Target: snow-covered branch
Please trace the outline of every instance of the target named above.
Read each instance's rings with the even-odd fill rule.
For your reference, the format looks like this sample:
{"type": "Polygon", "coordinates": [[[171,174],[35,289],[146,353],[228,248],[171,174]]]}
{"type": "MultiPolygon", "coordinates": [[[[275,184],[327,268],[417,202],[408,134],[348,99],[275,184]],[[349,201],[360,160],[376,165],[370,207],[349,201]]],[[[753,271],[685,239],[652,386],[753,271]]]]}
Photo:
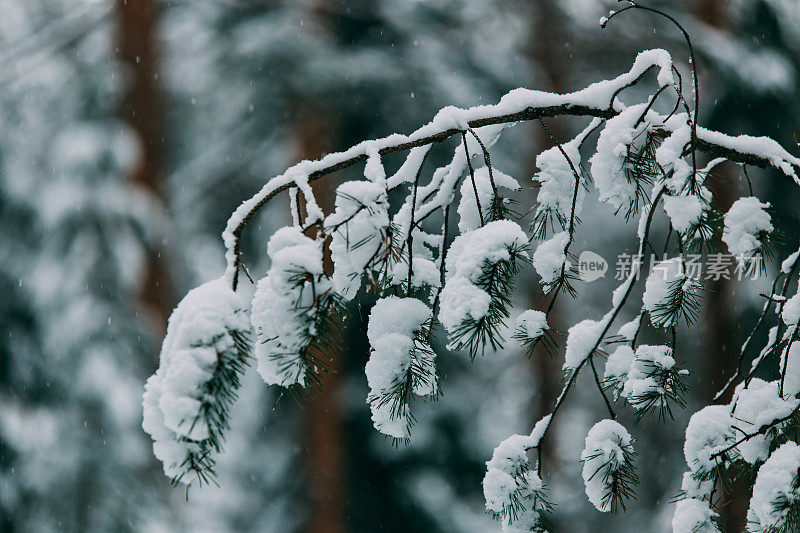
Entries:
{"type": "MultiPolygon", "coordinates": [[[[451,107],[442,109],[431,122],[408,135],[394,134],[384,138],[362,142],[343,152],[332,153],[316,161],[302,161],[267,182],[257,194],[240,205],[231,216],[223,233],[227,263],[226,276],[235,288],[238,278],[239,254],[239,238],[242,230],[255,213],[277,194],[291,187],[297,187],[306,194],[313,208],[309,210],[309,223],[322,218],[308,183],[367,160],[369,154],[385,155],[410,150],[443,141],[468,130],[559,116],[584,116],[608,119],[618,115],[623,110],[616,98],[623,90],[639,82],[651,69],[656,68],[659,87],[675,84],[672,59],[666,50],[656,49],[640,53],[629,71],[613,79],[595,83],[578,92],[559,94],[526,89],[516,89],[508,93],[496,104],[463,109],[451,107]]],[[[800,182],[795,170],[800,168],[800,158],[793,156],[770,138],[744,136],[734,137],[697,127],[697,149],[712,156],[761,167],[773,166],[800,182]]],[[[433,210],[443,206],[452,193],[456,172],[451,172],[442,182],[432,201],[422,205],[417,220],[423,218],[433,210]]],[[[390,190],[402,183],[402,173],[386,183],[390,190]]],[[[674,132],[667,127],[664,131],[668,134],[674,132]]]]}
{"type": "MultiPolygon", "coordinates": [[[[366,399],[375,429],[398,443],[412,439],[414,401],[436,400],[440,393],[435,337],[446,336],[447,349],[474,358],[505,348],[511,320],[513,337],[532,358],[540,345],[553,355],[563,350],[565,383],[551,411],[526,435],[513,435],[500,444],[489,461],[483,484],[487,510],[512,531],[550,529],[552,508],[543,479],[542,444],[587,365],[610,416],[590,429],[581,458],[587,497],[599,511],[623,511],[638,482],[633,435],[616,420],[615,402],[628,404],[637,419],[651,415],[666,423],[676,408],[685,408],[686,374],[678,348],[678,326],[692,323],[700,314],[704,284],[690,271],[685,252],[702,251],[721,242],[740,262],[769,251],[776,228],[769,205],[751,192],[722,213],[706,180],[716,166],[726,161],[777,169],[800,185],[800,160],[769,138],[724,135],[697,125],[697,89],[694,75],[694,112],[682,93],[684,86],[668,52],[656,49],[640,53],[627,73],[566,95],[516,88],[494,105],[442,109],[431,122],[408,135],[394,134],[288,168],[235,210],[223,232],[227,264],[224,276],[211,284],[230,316],[213,314],[208,299],[191,292],[178,308],[162,353],[162,366],[148,385],[146,423],[166,472],[177,482],[189,482],[193,470],[202,483],[213,475],[211,452],[219,452],[240,372],[253,354],[264,382],[298,393],[321,385],[347,304],[365,290],[375,297],[367,328],[370,351],[364,370],[369,392],[366,399]],[[598,201],[626,220],[637,220],[634,261],[613,293],[607,314],[574,322],[562,347],[548,321],[558,298],[579,296],[573,246],[590,185],[596,187],[598,201]],[[268,243],[270,269],[259,282],[250,305],[249,325],[241,323],[245,305],[239,304],[240,234],[257,211],[280,192],[288,189],[293,224],[274,233],[268,243]],[[522,182],[496,168],[491,152],[506,127],[538,119],[554,145],[538,155],[532,183],[539,187],[535,202],[518,214],[512,201],[522,182]],[[543,293],[551,296],[546,310],[526,309],[515,316],[515,282],[520,271],[535,270],[543,293]],[[322,212],[310,182],[363,162],[363,178],[347,180],[337,188],[333,212],[322,212]],[[586,117],[589,123],[573,139],[557,140],[544,119],[558,116],[586,117]],[[641,258],[651,249],[662,209],[668,231],[661,259],[645,277],[641,258]],[[657,87],[638,103],[623,105],[618,96],[653,71],[657,87]],[[425,168],[433,148],[452,136],[458,141],[440,168],[425,168]],[[639,333],[645,322],[666,339],[660,344],[639,344],[639,333]],[[405,162],[390,176],[384,166],[385,156],[407,151],[405,162]],[[635,319],[611,331],[626,306],[634,306],[635,319]],[[645,278],[641,302],[631,301],[638,278],[645,278]],[[675,100],[668,115],[656,111],[663,99],[675,100]],[[215,346],[220,357],[214,367],[204,358],[215,346]],[[322,267],[329,252],[333,268],[322,267]],[[457,229],[449,220],[455,210],[457,229]],[[534,220],[522,225],[527,212],[534,220]],[[190,368],[185,377],[177,369],[190,368]]],[[[767,464],[777,442],[784,439],[800,404],[800,296],[787,296],[800,262],[800,251],[783,261],[781,292],[776,278],[760,318],[742,347],[739,368],[715,401],[736,385],[732,403],[705,407],[693,416],[686,433],[687,472],[675,517],[676,531],[715,530],[714,491],[721,463],[767,464]],[[742,367],[744,357],[774,303],[777,322],[748,373],[742,367]],[[754,375],[766,363],[777,363],[780,378],[767,382],[754,375]]],[[[785,518],[798,504],[773,509],[785,518]]]]}

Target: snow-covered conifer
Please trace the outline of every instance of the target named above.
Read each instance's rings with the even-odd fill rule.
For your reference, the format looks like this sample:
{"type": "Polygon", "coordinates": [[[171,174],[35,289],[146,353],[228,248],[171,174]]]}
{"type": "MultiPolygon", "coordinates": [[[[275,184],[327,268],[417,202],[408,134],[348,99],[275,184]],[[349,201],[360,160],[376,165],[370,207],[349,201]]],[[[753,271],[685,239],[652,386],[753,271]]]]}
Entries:
{"type": "Polygon", "coordinates": [[[795,530],[800,526],[800,446],[794,442],[787,442],[774,451],[769,458],[758,470],[747,515],[749,532],[787,532],[795,530]]]}
{"type": "Polygon", "coordinates": [[[389,296],[378,301],[371,310],[367,334],[372,350],[369,360],[366,364],[365,370],[370,392],[368,398],[374,424],[377,430],[396,439],[408,439],[414,418],[410,412],[411,394],[424,397],[434,397],[438,390],[435,362],[435,354],[429,344],[431,309],[418,299],[389,296]]]}
{"type": "Polygon", "coordinates": [[[484,351],[487,345],[495,351],[503,341],[501,330],[503,323],[509,316],[510,298],[515,276],[528,256],[526,251],[528,239],[517,223],[506,220],[492,221],[480,228],[456,237],[449,250],[446,260],[445,284],[441,293],[441,306],[438,318],[449,334],[450,347],[454,349],[466,348],[472,358],[484,351]]]}
{"type": "MultiPolygon", "coordinates": [[[[731,252],[754,252],[762,249],[773,227],[764,203],[754,197],[737,201],[722,222],[707,180],[712,169],[725,162],[772,167],[799,184],[800,160],[770,139],[727,135],[698,126],[696,85],[692,83],[695,110],[688,104],[685,81],[666,50],[651,50],[639,53],[629,71],[572,93],[558,94],[522,89],[512,90],[496,104],[467,108],[445,107],[417,131],[365,141],[315,161],[303,161],[275,177],[236,209],[223,232],[227,263],[224,280],[236,295],[244,268],[239,248],[242,230],[260,208],[282,191],[289,190],[294,226],[279,230],[269,242],[270,270],[257,286],[250,319],[257,339],[255,353],[265,382],[285,386],[314,384],[329,355],[325,345],[337,336],[325,328],[337,302],[353,300],[365,277],[377,302],[371,310],[367,334],[371,353],[364,369],[369,390],[367,400],[376,430],[398,441],[410,440],[412,397],[435,398],[440,391],[433,341],[441,324],[449,350],[466,352],[470,357],[504,348],[509,331],[529,353],[542,342],[552,354],[564,350],[564,384],[551,412],[538,422],[530,435],[515,435],[501,442],[488,462],[483,487],[487,510],[510,532],[550,528],[550,505],[546,497],[541,445],[586,368],[609,417],[590,428],[580,459],[588,500],[601,512],[623,511],[638,481],[631,434],[615,420],[615,402],[626,402],[640,418],[654,414],[662,420],[676,407],[685,408],[686,372],[678,363],[700,356],[678,342],[680,326],[698,319],[702,303],[700,279],[687,268],[685,253],[712,246],[719,233],[731,252]],[[587,304],[569,325],[561,347],[547,318],[563,293],[578,297],[574,246],[591,179],[598,191],[599,201],[627,220],[637,217],[631,251],[636,258],[659,249],[654,271],[645,276],[640,262],[634,262],[611,295],[610,307],[600,314],[587,304]],[[519,188],[517,181],[493,167],[490,151],[507,127],[526,120],[538,120],[554,145],[536,158],[538,195],[533,205],[509,209],[519,188]],[[548,307],[522,311],[511,331],[515,276],[528,267],[539,276],[548,307]],[[309,183],[364,162],[364,179],[346,181],[337,188],[334,211],[325,217],[309,183]],[[553,116],[578,116],[588,122],[579,135],[562,144],[546,125],[553,116]],[[387,173],[383,157],[408,152],[394,174],[387,173]],[[425,162],[434,149],[445,151],[438,167],[429,170],[425,162]],[[521,227],[523,218],[531,214],[535,246],[521,227]],[[301,220],[297,194],[304,196],[306,219],[301,220]],[[325,273],[322,259],[330,253],[333,271],[325,273]],[[589,151],[589,174],[580,164],[589,151]],[[634,295],[644,285],[640,304],[634,295]]],[[[798,420],[797,379],[800,301],[786,296],[800,257],[796,254],[782,263],[783,287],[776,280],[764,311],[777,323],[746,373],[744,344],[740,367],[716,401],[736,386],[731,402],[702,407],[689,421],[684,448],[687,466],[673,523],[675,531],[715,531],[721,478],[738,472],[733,466],[760,466],[759,479],[768,480],[773,464],[789,455],[776,446],[798,438],[790,429],[798,420]],[[766,381],[755,373],[778,368],[782,376],[766,381]]],[[[172,432],[156,438],[185,444],[206,436],[162,409],[159,423],[172,432]]],[[[761,480],[750,510],[760,522],[771,525],[763,503],[776,491],[761,480]]],[[[782,512],[793,520],[797,482],[794,477],[780,486],[782,512]]],[[[645,8],[634,3],[606,17],[603,26],[624,11],[645,8]]],[[[175,409],[194,404],[178,398],[175,409]]]]}
{"type": "Polygon", "coordinates": [[[246,368],[251,349],[250,326],[246,311],[246,302],[228,286],[225,279],[217,279],[196,288],[187,294],[172,314],[162,348],[159,369],[147,382],[143,399],[144,412],[143,429],[152,436],[154,454],[163,464],[164,472],[175,483],[190,484],[195,478],[202,484],[214,480],[215,454],[223,451],[224,433],[228,429],[230,411],[240,385],[240,377],[246,368]]]}
{"type": "Polygon", "coordinates": [[[256,338],[255,355],[258,362],[258,370],[265,382],[270,385],[311,387],[319,382],[319,375],[325,368],[325,343],[332,339],[328,330],[336,298],[332,290],[330,281],[323,271],[321,243],[304,235],[297,227],[286,227],[277,231],[269,241],[268,251],[272,264],[267,276],[259,281],[253,298],[251,318],[256,338]]]}
{"type": "Polygon", "coordinates": [[[587,495],[590,501],[599,511],[616,513],[625,509],[625,501],[635,495],[635,486],[639,481],[633,461],[635,454],[633,447],[633,439],[623,426],[612,420],[602,420],[593,426],[587,434],[584,450],[581,455],[583,466],[582,474],[587,495]]]}

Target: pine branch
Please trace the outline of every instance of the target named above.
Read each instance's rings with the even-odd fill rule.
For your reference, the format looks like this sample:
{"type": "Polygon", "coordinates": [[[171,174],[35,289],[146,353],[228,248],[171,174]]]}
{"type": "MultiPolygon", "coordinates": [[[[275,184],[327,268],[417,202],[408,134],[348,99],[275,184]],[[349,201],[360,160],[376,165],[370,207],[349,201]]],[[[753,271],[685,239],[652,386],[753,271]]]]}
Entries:
{"type": "MultiPolygon", "coordinates": [[[[380,156],[441,142],[455,135],[464,135],[465,128],[453,127],[436,129],[427,126],[408,136],[396,135],[379,140],[361,143],[346,152],[331,154],[317,161],[301,163],[269,181],[255,196],[241,205],[230,218],[223,233],[227,263],[226,275],[235,291],[238,280],[240,235],[244,228],[252,218],[271,198],[293,186],[307,188],[308,183],[367,160],[367,149],[376,149],[380,156]]],[[[474,129],[489,125],[511,123],[557,116],[587,116],[608,119],[620,113],[614,107],[614,100],[622,90],[638,83],[656,64],[652,59],[642,59],[641,55],[630,71],[608,82],[609,103],[605,108],[586,104],[579,92],[556,96],[560,103],[543,105],[532,100],[523,110],[510,113],[504,112],[502,106],[482,106],[479,117],[474,110],[464,110],[464,126],[474,129]]],[[[692,119],[693,134],[692,139],[693,146],[692,155],[697,149],[714,157],[723,157],[732,161],[755,166],[780,168],[783,163],[800,169],[800,160],[784,151],[777,156],[755,153],[743,145],[730,142],[732,138],[697,128],[692,119]]],[[[436,203],[427,205],[418,218],[420,220],[435,210],[445,206],[436,203]]],[[[438,191],[446,195],[447,191],[438,191]]]]}

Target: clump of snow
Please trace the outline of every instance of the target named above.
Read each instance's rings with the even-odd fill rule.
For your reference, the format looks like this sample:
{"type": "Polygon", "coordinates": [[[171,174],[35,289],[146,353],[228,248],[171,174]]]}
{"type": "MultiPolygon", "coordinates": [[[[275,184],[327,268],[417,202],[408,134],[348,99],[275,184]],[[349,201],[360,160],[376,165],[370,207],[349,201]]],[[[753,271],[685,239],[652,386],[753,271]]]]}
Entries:
{"type": "Polygon", "coordinates": [[[295,384],[305,385],[309,363],[303,356],[303,351],[307,348],[311,338],[316,334],[318,319],[325,309],[320,309],[318,297],[330,291],[330,282],[323,274],[323,256],[320,243],[306,236],[297,227],[286,227],[277,231],[268,243],[268,254],[271,260],[271,267],[266,276],[259,281],[253,299],[251,321],[256,334],[255,355],[258,362],[258,371],[267,384],[274,384],[286,387],[295,384]]]}
{"type": "MultiPolygon", "coordinates": [[[[233,292],[225,279],[217,279],[191,290],[179,304],[170,317],[160,356],[159,369],[147,381],[143,398],[143,428],[153,439],[154,454],[163,464],[164,473],[174,480],[189,484],[192,479],[186,479],[187,461],[195,462],[211,451],[210,440],[219,440],[224,421],[209,424],[209,419],[202,414],[214,400],[207,396],[207,385],[220,369],[220,354],[229,354],[231,358],[240,358],[241,339],[249,337],[250,326],[246,311],[246,304],[238,294],[233,292]]],[[[214,406],[224,412],[230,405],[214,406]]],[[[231,391],[231,398],[235,398],[235,391],[231,391]]]]}
{"type": "Polygon", "coordinates": [[[781,272],[786,274],[790,272],[793,265],[797,262],[800,257],[800,249],[789,256],[782,262],[781,267],[781,272]]]}
{"type": "MultiPolygon", "coordinates": [[[[686,195],[665,195],[662,200],[664,210],[668,216],[674,229],[681,234],[686,234],[699,223],[704,212],[708,206],[708,199],[696,194],[688,194],[686,195]]],[[[702,191],[709,191],[704,186],[702,191]]]]}
{"type": "Polygon", "coordinates": [[[780,446],[759,469],[754,486],[747,515],[749,531],[780,531],[784,529],[789,508],[797,505],[800,500],[800,490],[798,490],[798,475],[800,475],[800,445],[790,441],[780,446]],[[785,505],[775,505],[780,501],[785,505]]]}
{"type": "Polygon", "coordinates": [[[716,463],[712,456],[734,443],[737,439],[737,434],[734,428],[734,421],[730,414],[730,407],[725,405],[710,405],[694,413],[690,419],[686,431],[686,438],[684,446],[684,455],[692,477],[696,480],[714,469],[716,463]]]}
{"type": "Polygon", "coordinates": [[[731,254],[737,257],[751,257],[762,245],[764,237],[773,230],[770,216],[766,209],[770,207],[770,203],[763,203],[757,198],[752,196],[740,198],[736,200],[724,217],[724,227],[722,239],[731,254]]]}
{"type": "Polygon", "coordinates": [[[382,433],[400,439],[407,439],[410,435],[410,415],[407,395],[412,391],[416,394],[422,396],[435,394],[437,387],[435,363],[432,350],[418,350],[418,343],[426,342],[421,336],[431,316],[431,309],[419,299],[390,296],[377,301],[370,314],[367,334],[372,350],[365,371],[370,390],[367,400],[370,407],[375,428],[382,433]],[[406,385],[411,382],[411,391],[407,390],[406,385]],[[412,374],[412,364],[415,370],[412,374]]]}
{"type": "MultiPolygon", "coordinates": [[[[540,170],[532,179],[540,184],[536,200],[537,204],[535,218],[550,213],[552,213],[558,221],[567,221],[571,218],[573,196],[575,192],[575,175],[570,164],[570,160],[575,169],[579,169],[581,160],[578,148],[579,138],[560,146],[569,158],[568,162],[557,145],[540,153],[536,159],[536,165],[540,170]]],[[[576,217],[581,212],[586,190],[581,184],[578,188],[575,204],[575,213],[576,217]]]]}
{"type": "Polygon", "coordinates": [[[654,311],[659,305],[663,305],[668,299],[670,291],[670,284],[678,280],[683,279],[684,275],[683,262],[678,258],[672,258],[667,260],[661,261],[655,264],[646,282],[645,291],[643,295],[643,304],[644,309],[650,312],[654,311]]]}
{"type": "Polygon", "coordinates": [[[653,397],[660,397],[659,405],[666,406],[667,396],[674,392],[673,385],[661,378],[674,369],[675,363],[671,349],[667,346],[659,346],[641,345],[636,349],[635,356],[631,364],[623,389],[622,394],[634,408],[639,409],[646,407],[653,397]]]}
{"type": "Polygon", "coordinates": [[[611,484],[619,475],[620,470],[631,466],[628,462],[633,451],[633,440],[627,430],[620,424],[607,418],[595,424],[588,432],[581,458],[583,465],[582,475],[585,486],[585,491],[591,503],[601,512],[609,512],[611,508],[611,500],[608,496],[612,489],[611,484]]]}
{"type": "MultiPolygon", "coordinates": [[[[481,220],[475,200],[475,192],[471,177],[467,176],[462,182],[460,192],[461,198],[457,210],[460,218],[458,226],[460,233],[465,233],[481,227],[481,220]]],[[[478,196],[484,223],[491,220],[491,209],[495,196],[487,167],[480,167],[474,171],[474,184],[478,192],[478,196]]],[[[492,175],[500,195],[502,189],[515,191],[520,189],[519,183],[515,179],[493,168],[492,175]]]]}
{"type": "Polygon", "coordinates": [[[718,518],[718,514],[712,510],[707,502],[692,498],[687,498],[677,502],[676,508],[673,516],[672,523],[673,533],[719,533],[719,529],[713,519],[718,518]]]}
{"type": "Polygon", "coordinates": [[[378,339],[391,333],[396,333],[411,338],[422,330],[422,325],[430,318],[431,310],[426,304],[415,298],[402,298],[394,296],[389,296],[378,300],[371,310],[367,331],[367,338],[371,344],[375,343],[378,339]]]}
{"type": "Polygon", "coordinates": [[[611,387],[615,398],[619,398],[623,390],[629,374],[635,355],[633,349],[627,345],[621,345],[616,348],[614,352],[609,355],[605,366],[604,377],[605,382],[611,387]]]}
{"type": "Polygon", "coordinates": [[[586,319],[569,328],[565,351],[565,361],[563,367],[566,370],[571,370],[577,368],[585,359],[591,355],[593,349],[598,342],[603,326],[603,322],[586,319]]]}
{"type": "Polygon", "coordinates": [[[796,326],[800,320],[800,293],[793,296],[783,304],[781,312],[781,318],[787,326],[796,326]]]}
{"type": "MultiPolygon", "coordinates": [[[[733,402],[735,408],[732,415],[740,429],[747,433],[755,433],[762,427],[791,414],[800,402],[795,399],[781,398],[779,388],[779,380],[767,382],[758,378],[753,378],[746,389],[742,383],[736,389],[733,402]]],[[[765,460],[769,454],[769,448],[775,436],[774,432],[770,431],[763,434],[757,435],[739,444],[737,448],[743,459],[751,464],[765,460]]]]}
{"type": "Polygon", "coordinates": [[[549,292],[548,287],[552,287],[553,283],[560,277],[562,266],[567,270],[571,267],[570,263],[566,260],[566,247],[569,241],[569,235],[567,231],[563,231],[554,235],[550,239],[545,241],[538,245],[533,255],[533,266],[541,278],[541,283],[546,290],[545,292],[549,292]]]}
{"type": "Polygon", "coordinates": [[[513,260],[512,251],[518,254],[527,245],[528,239],[517,223],[506,220],[499,220],[487,224],[483,227],[456,237],[451,245],[446,258],[446,281],[441,293],[439,320],[450,334],[463,323],[470,319],[478,321],[488,313],[491,300],[490,295],[477,285],[485,270],[501,262],[513,260]]]}
{"type": "Polygon", "coordinates": [[[526,339],[533,340],[537,339],[542,336],[548,328],[546,313],[536,310],[526,310],[517,317],[515,325],[515,330],[523,335],[526,339]]]}
{"type": "Polygon", "coordinates": [[[616,210],[629,206],[636,199],[637,189],[637,184],[628,180],[623,165],[630,146],[641,134],[647,127],[646,121],[634,128],[635,123],[646,107],[644,103],[629,107],[616,116],[608,120],[597,141],[596,152],[590,159],[592,177],[599,192],[599,200],[609,204],[616,210]]]}
{"type": "Polygon", "coordinates": [[[531,440],[530,445],[533,447],[539,446],[541,440],[550,424],[550,422],[553,414],[549,414],[540,419],[535,425],[530,435],[531,440]]]}
{"type": "Polygon", "coordinates": [[[636,333],[639,328],[641,321],[641,315],[638,315],[637,317],[621,326],[618,331],[618,335],[627,342],[632,341],[636,335],[636,333]]]}
{"type": "MultiPolygon", "coordinates": [[[[416,288],[421,287],[429,287],[438,288],[440,285],[440,274],[435,262],[430,259],[422,257],[412,257],[412,275],[411,279],[412,287],[416,288]]],[[[408,265],[402,261],[398,261],[392,267],[392,285],[400,285],[407,282],[408,278],[408,265]]]]}
{"type": "Polygon", "coordinates": [[[655,153],[657,163],[663,168],[669,177],[666,186],[673,194],[678,194],[685,189],[687,183],[690,178],[698,179],[697,175],[692,177],[693,168],[681,157],[685,148],[689,144],[692,133],[688,120],[688,116],[684,113],[674,115],[665,122],[665,128],[671,131],[670,135],[660,144],[655,153]]]}
{"type": "Polygon", "coordinates": [[[496,513],[501,513],[512,504],[514,494],[518,489],[517,484],[513,477],[509,474],[501,470],[490,468],[487,471],[483,480],[483,491],[487,510],[496,513]]]}
{"type": "Polygon", "coordinates": [[[512,435],[500,443],[493,452],[492,458],[487,463],[488,469],[498,469],[511,474],[520,472],[526,469],[528,464],[528,460],[527,453],[530,448],[531,436],[519,435],[512,435]]]}
{"type": "MultiPolygon", "coordinates": [[[[659,327],[667,327],[675,324],[681,307],[676,306],[672,313],[663,311],[670,307],[670,303],[675,297],[678,290],[685,295],[690,295],[699,289],[699,281],[686,275],[681,258],[677,257],[657,262],[653,267],[647,279],[643,296],[643,309],[647,311],[654,326],[659,327]]],[[[684,302],[687,296],[683,296],[684,302]]]]}
{"type": "Polygon", "coordinates": [[[792,398],[800,394],[800,344],[796,340],[788,349],[781,365],[781,373],[784,378],[784,396],[792,398]]]}
{"type": "Polygon", "coordinates": [[[384,186],[386,179],[386,175],[377,146],[372,146],[368,153],[367,161],[365,165],[364,173],[364,177],[371,182],[384,186]]]}
{"type": "Polygon", "coordinates": [[[324,225],[326,230],[332,237],[330,245],[331,255],[334,265],[332,280],[334,290],[345,299],[352,299],[360,287],[362,274],[366,268],[372,267],[382,256],[381,252],[387,245],[389,223],[389,205],[386,189],[382,181],[355,181],[345,182],[337,188],[334,212],[325,219],[324,225]]]}

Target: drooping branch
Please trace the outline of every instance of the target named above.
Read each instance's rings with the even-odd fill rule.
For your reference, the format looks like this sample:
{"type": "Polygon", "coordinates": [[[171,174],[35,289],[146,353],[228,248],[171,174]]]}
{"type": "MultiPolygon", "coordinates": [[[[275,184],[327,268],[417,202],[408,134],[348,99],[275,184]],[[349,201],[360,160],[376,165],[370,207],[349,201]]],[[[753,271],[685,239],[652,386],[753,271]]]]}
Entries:
{"type": "MultiPolygon", "coordinates": [[[[635,282],[638,278],[641,264],[637,262],[633,267],[628,278],[617,290],[625,289],[618,300],[616,290],[612,308],[603,318],[601,322],[603,326],[592,347],[576,367],[570,374],[568,379],[557,399],[554,407],[542,431],[540,440],[544,438],[548,432],[557,413],[564,402],[581,369],[598,349],[631,293],[635,282]]],[[[653,192],[653,199],[648,209],[642,213],[640,221],[639,242],[637,255],[643,254],[657,206],[665,191],[665,185],[660,185],[653,192]]],[[[539,466],[539,473],[541,468],[541,460],[539,466]]]]}
{"type": "MultiPolygon", "coordinates": [[[[343,152],[333,153],[315,161],[300,162],[266,183],[258,193],[240,205],[229,219],[222,235],[226,250],[226,277],[235,289],[238,279],[240,235],[246,224],[271,198],[293,186],[305,189],[308,183],[367,160],[368,154],[373,153],[383,156],[441,142],[472,129],[493,125],[506,124],[558,116],[583,116],[609,119],[617,115],[623,107],[615,99],[623,90],[636,84],[654,68],[658,69],[657,79],[659,87],[674,84],[673,66],[669,52],[656,49],[640,53],[629,71],[613,79],[597,82],[577,92],[560,94],[518,88],[505,95],[498,104],[462,109],[451,107],[442,109],[431,122],[409,135],[394,134],[381,139],[365,141],[343,152]]],[[[771,139],[742,136],[733,137],[698,127],[696,149],[713,157],[724,157],[732,161],[762,167],[773,167],[792,177],[800,184],[795,169],[800,167],[800,158],[793,156],[771,139]]],[[[455,178],[443,182],[433,198],[420,206],[415,219],[419,221],[446,204],[455,182],[455,178]]],[[[386,182],[390,189],[400,184],[386,182]]],[[[311,218],[320,217],[321,213],[313,213],[311,218]]]]}
{"type": "Polygon", "coordinates": [[[764,435],[770,430],[780,424],[788,421],[795,417],[800,409],[800,407],[793,409],[788,415],[774,419],[772,421],[762,424],[756,432],[746,433],[738,440],[726,447],[712,454],[710,458],[715,459],[723,456],[743,443],[760,435],[764,435]]]}

